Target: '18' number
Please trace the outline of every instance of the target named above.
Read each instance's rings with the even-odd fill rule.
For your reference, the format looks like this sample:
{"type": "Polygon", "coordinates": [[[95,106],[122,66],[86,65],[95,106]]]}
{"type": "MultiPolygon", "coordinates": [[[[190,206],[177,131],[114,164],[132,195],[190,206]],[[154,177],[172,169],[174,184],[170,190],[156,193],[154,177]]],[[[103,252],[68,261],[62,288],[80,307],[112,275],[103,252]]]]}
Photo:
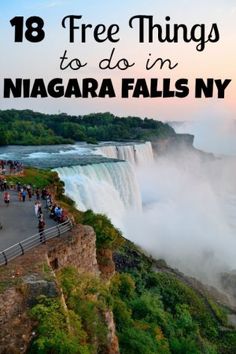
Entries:
{"type": "Polygon", "coordinates": [[[25,35],[26,40],[30,42],[36,43],[41,41],[45,38],[45,33],[43,29],[44,23],[43,19],[39,17],[35,16],[30,17],[26,20],[25,25],[27,29],[26,30],[24,34],[24,30],[24,17],[20,16],[15,16],[10,22],[13,27],[15,27],[15,42],[22,42],[23,40],[23,35],[25,35]]]}

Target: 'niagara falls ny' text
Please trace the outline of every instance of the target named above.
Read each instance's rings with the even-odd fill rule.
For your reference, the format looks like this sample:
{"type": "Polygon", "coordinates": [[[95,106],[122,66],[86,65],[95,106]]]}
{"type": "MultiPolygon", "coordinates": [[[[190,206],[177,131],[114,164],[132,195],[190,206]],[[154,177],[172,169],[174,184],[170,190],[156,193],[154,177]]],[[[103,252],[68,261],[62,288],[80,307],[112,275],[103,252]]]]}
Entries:
{"type": "MultiPolygon", "coordinates": [[[[117,96],[111,79],[103,79],[100,83],[96,80],[92,78],[87,78],[80,81],[77,79],[69,79],[65,84],[62,78],[55,78],[47,83],[42,79],[35,79],[32,83],[30,79],[23,79],[17,78],[14,83],[11,79],[4,79],[4,97],[9,98],[12,96],[16,98],[24,97],[27,98],[45,98],[50,97],[55,98],[59,98],[63,97],[68,98],[113,98],[117,96]]],[[[183,98],[188,96],[190,92],[188,84],[188,79],[179,79],[173,84],[170,78],[166,78],[162,79],[154,78],[147,80],[143,78],[138,79],[130,78],[123,78],[121,84],[121,91],[120,96],[123,98],[173,98],[171,97],[183,98]]],[[[195,81],[195,98],[209,98],[214,96],[223,99],[225,96],[225,91],[231,80],[216,80],[209,78],[205,81],[198,77],[195,81]]]]}

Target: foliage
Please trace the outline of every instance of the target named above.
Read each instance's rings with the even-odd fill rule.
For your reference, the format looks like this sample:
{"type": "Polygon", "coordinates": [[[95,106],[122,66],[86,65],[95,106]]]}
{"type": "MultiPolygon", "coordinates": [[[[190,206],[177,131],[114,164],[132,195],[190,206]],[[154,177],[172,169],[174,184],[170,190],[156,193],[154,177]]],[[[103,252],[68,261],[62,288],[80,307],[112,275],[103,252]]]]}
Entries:
{"type": "Polygon", "coordinates": [[[27,110],[2,110],[0,113],[0,145],[5,145],[9,144],[16,145],[40,145],[63,144],[72,143],[76,141],[84,141],[94,144],[98,141],[107,141],[111,140],[116,141],[150,139],[158,137],[164,137],[176,135],[174,130],[168,125],[161,122],[146,118],[143,120],[137,117],[117,117],[109,113],[99,113],[82,116],[70,116],[66,114],[52,115],[48,115],[27,110]]]}
{"type": "Polygon", "coordinates": [[[128,274],[124,273],[116,273],[113,278],[113,280],[111,286],[111,290],[112,294],[119,294],[120,297],[123,298],[129,299],[133,297],[135,288],[135,283],[134,281],[128,274]]]}
{"type": "Polygon", "coordinates": [[[62,288],[65,295],[65,299],[68,307],[74,314],[80,316],[81,320],[82,326],[87,335],[92,352],[102,352],[102,348],[107,344],[107,326],[105,320],[105,313],[107,310],[111,301],[108,290],[105,284],[103,284],[99,278],[88,274],[78,274],[77,270],[71,267],[66,267],[59,273],[59,277],[62,288]]]}
{"type": "Polygon", "coordinates": [[[32,354],[72,354],[90,354],[89,347],[86,343],[87,336],[81,325],[81,321],[79,317],[69,313],[66,315],[59,301],[41,296],[37,305],[31,310],[31,314],[34,319],[38,321],[37,335],[32,344],[29,352],[32,354]],[[70,320],[73,325],[73,331],[70,330],[70,320]]]}
{"type": "Polygon", "coordinates": [[[89,210],[80,215],[80,221],[84,224],[92,226],[94,228],[96,235],[96,242],[97,248],[98,250],[102,248],[109,248],[114,250],[116,248],[122,244],[123,240],[121,232],[113,226],[113,225],[107,216],[100,214],[95,214],[93,211],[89,210]]]}
{"type": "Polygon", "coordinates": [[[233,332],[228,332],[224,333],[224,334],[221,339],[220,342],[221,353],[224,354],[232,354],[236,353],[236,335],[235,331],[231,331],[233,332]]]}
{"type": "Polygon", "coordinates": [[[114,256],[120,273],[115,275],[112,279],[110,287],[113,300],[113,311],[116,323],[121,353],[149,353],[200,354],[204,353],[211,354],[228,353],[232,354],[236,352],[236,332],[228,327],[224,310],[213,301],[203,296],[174,274],[153,271],[152,267],[155,261],[151,262],[149,258],[143,254],[131,243],[126,241],[114,256]],[[226,325],[222,332],[222,324],[226,325]]]}

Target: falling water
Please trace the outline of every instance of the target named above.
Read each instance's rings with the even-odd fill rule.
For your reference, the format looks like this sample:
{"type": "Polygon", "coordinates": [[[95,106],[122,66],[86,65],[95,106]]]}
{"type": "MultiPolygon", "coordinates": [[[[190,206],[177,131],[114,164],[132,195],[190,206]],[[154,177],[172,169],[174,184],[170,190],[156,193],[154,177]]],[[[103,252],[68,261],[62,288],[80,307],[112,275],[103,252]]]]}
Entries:
{"type": "Polygon", "coordinates": [[[122,145],[107,145],[101,146],[97,149],[97,153],[109,158],[113,158],[127,161],[134,165],[140,165],[148,163],[152,161],[153,161],[153,155],[152,146],[150,142],[147,142],[142,144],[122,145]]]}
{"type": "Polygon", "coordinates": [[[126,162],[120,161],[122,162],[111,162],[81,166],[77,166],[58,168],[56,170],[61,178],[64,182],[67,195],[71,197],[75,201],[78,208],[83,211],[90,209],[96,212],[103,213],[109,216],[117,226],[118,226],[126,210],[141,210],[141,198],[135,175],[131,166],[131,165],[126,162]]]}

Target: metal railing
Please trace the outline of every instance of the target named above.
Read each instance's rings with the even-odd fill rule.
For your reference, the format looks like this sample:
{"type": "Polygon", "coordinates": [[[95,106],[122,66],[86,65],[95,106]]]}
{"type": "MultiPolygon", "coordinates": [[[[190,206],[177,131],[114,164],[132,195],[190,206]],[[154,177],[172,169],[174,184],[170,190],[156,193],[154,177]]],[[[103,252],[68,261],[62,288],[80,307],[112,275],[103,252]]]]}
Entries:
{"type": "Polygon", "coordinates": [[[16,244],[2,251],[0,251],[0,266],[3,265],[7,265],[9,261],[10,261],[18,257],[25,254],[25,252],[39,245],[40,245],[53,238],[58,237],[63,234],[72,229],[73,225],[70,219],[69,219],[64,222],[47,229],[40,233],[38,233],[16,244]]]}

